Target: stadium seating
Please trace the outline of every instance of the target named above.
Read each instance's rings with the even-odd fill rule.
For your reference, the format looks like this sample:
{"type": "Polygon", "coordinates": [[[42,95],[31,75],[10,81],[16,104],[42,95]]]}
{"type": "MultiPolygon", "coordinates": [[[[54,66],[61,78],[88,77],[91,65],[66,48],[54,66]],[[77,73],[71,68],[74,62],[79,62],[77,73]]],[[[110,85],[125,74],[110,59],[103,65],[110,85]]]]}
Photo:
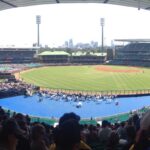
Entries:
{"type": "Polygon", "coordinates": [[[104,57],[102,56],[96,56],[92,55],[90,56],[73,56],[70,58],[70,62],[73,63],[90,64],[97,64],[105,62],[104,61],[104,57]]]}
{"type": "Polygon", "coordinates": [[[127,45],[122,48],[118,49],[116,49],[115,55],[115,59],[110,63],[113,64],[120,65],[124,65],[141,66],[150,66],[150,43],[131,43],[127,45]]]}
{"type": "Polygon", "coordinates": [[[58,51],[50,52],[45,51],[43,52],[42,53],[38,55],[39,59],[39,61],[43,63],[58,64],[60,63],[65,64],[99,64],[104,62],[106,58],[106,53],[102,54],[104,55],[97,53],[90,53],[88,56],[87,54],[83,52],[84,53],[79,52],[73,53],[71,55],[68,53],[62,51],[58,51]]]}
{"type": "Polygon", "coordinates": [[[0,63],[29,63],[34,62],[34,56],[36,52],[37,51],[27,50],[11,50],[7,49],[9,50],[0,50],[0,63]]]}

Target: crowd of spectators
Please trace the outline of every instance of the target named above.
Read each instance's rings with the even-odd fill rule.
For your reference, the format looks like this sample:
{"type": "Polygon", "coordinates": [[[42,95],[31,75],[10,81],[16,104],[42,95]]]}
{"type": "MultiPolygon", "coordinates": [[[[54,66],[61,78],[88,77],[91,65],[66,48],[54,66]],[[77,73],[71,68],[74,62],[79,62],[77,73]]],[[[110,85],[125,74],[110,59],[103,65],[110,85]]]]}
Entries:
{"type": "Polygon", "coordinates": [[[36,53],[36,51],[35,50],[25,49],[19,50],[21,49],[11,49],[7,48],[9,49],[0,49],[0,63],[4,63],[2,62],[9,63],[29,63],[34,62],[34,56],[36,53]]]}
{"type": "Polygon", "coordinates": [[[73,91],[71,92],[68,91],[68,92],[59,91],[55,90],[57,91],[45,90],[40,90],[36,93],[38,94],[40,99],[42,100],[42,98],[49,98],[51,100],[62,100],[66,102],[70,102],[72,101],[77,102],[94,101],[98,104],[99,104],[103,101],[104,101],[108,104],[112,102],[118,103],[118,102],[115,98],[118,96],[116,95],[112,95],[114,94],[108,95],[103,95],[99,93],[97,93],[89,94],[85,92],[81,93],[83,92],[78,92],[74,93],[73,91]]]}
{"type": "Polygon", "coordinates": [[[10,63],[12,64],[0,64],[0,72],[9,72],[10,73],[19,72],[26,69],[30,69],[30,68],[43,66],[43,64],[37,63],[28,63],[18,64],[14,64],[10,63]]]}
{"type": "Polygon", "coordinates": [[[32,63],[28,64],[0,64],[0,78],[1,80],[2,78],[2,82],[0,79],[0,99],[1,98],[20,95],[24,95],[28,92],[26,91],[32,91],[36,89],[37,87],[33,85],[29,84],[26,83],[19,79],[20,80],[16,80],[15,75],[14,77],[13,73],[22,71],[23,70],[29,69],[30,68],[42,66],[42,64],[36,63],[32,63]]]}
{"type": "Polygon", "coordinates": [[[5,112],[1,107],[0,110],[0,150],[150,150],[150,112],[147,112],[141,119],[136,113],[126,121],[124,122],[113,124],[103,119],[101,126],[100,124],[94,125],[83,125],[79,124],[80,117],[74,113],[67,113],[62,116],[59,120],[59,124],[55,127],[44,123],[34,122],[31,123],[29,115],[24,115],[20,113],[15,114],[15,112],[11,117],[9,112],[5,112]]]}
{"type": "Polygon", "coordinates": [[[140,66],[149,67],[150,65],[150,59],[149,61],[150,53],[150,43],[130,43],[118,49],[116,49],[115,54],[115,58],[112,62],[111,60],[111,64],[122,65],[140,66]]]}
{"type": "Polygon", "coordinates": [[[8,81],[2,82],[0,82],[0,98],[8,97],[12,96],[25,95],[27,92],[27,90],[33,91],[37,89],[37,87],[31,84],[28,84],[24,82],[19,80],[14,80],[16,81],[8,82],[10,81],[6,82],[8,81]]]}

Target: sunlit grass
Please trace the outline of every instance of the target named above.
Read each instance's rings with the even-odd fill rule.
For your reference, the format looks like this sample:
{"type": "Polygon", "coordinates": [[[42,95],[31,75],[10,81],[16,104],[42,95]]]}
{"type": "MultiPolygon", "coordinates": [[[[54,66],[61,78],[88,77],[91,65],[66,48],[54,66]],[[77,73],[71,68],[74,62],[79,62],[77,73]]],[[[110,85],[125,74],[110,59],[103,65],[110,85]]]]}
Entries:
{"type": "MultiPolygon", "coordinates": [[[[21,77],[27,82],[32,83],[39,86],[49,88],[62,89],[83,90],[95,91],[116,90],[126,90],[145,89],[150,89],[150,69],[146,68],[137,68],[141,70],[140,72],[125,73],[119,72],[108,72],[98,71],[94,68],[97,66],[57,66],[55,67],[46,67],[35,69],[22,73],[21,72],[21,77]]],[[[109,66],[115,69],[125,69],[125,70],[129,69],[129,67],[113,66],[109,66]]]]}

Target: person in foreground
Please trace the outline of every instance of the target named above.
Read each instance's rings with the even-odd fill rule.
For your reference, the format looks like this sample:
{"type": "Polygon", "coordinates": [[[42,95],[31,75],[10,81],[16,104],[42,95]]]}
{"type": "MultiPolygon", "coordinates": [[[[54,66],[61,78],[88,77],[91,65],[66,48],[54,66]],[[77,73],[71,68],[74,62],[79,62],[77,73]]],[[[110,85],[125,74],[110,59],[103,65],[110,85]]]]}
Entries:
{"type": "Polygon", "coordinates": [[[59,125],[54,132],[54,141],[55,143],[50,146],[50,150],[91,150],[91,148],[85,143],[81,140],[80,127],[79,123],[80,117],[77,115],[73,113],[66,113],[60,118],[59,125]]]}
{"type": "Polygon", "coordinates": [[[5,120],[2,125],[0,132],[0,150],[16,150],[17,145],[19,138],[24,136],[24,134],[20,127],[18,125],[16,121],[12,119],[7,119],[9,120],[5,120]]]}

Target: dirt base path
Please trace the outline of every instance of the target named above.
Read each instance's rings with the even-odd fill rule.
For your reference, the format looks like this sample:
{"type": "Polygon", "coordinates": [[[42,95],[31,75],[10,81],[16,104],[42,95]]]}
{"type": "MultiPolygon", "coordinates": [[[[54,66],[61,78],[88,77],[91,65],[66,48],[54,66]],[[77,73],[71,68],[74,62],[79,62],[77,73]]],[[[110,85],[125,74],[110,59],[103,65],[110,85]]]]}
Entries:
{"type": "Polygon", "coordinates": [[[98,66],[94,68],[98,71],[108,72],[112,72],[125,73],[135,73],[142,72],[142,70],[138,68],[134,67],[129,67],[129,70],[127,67],[127,69],[113,68],[111,66],[107,66],[101,65],[102,66],[98,66]]]}

